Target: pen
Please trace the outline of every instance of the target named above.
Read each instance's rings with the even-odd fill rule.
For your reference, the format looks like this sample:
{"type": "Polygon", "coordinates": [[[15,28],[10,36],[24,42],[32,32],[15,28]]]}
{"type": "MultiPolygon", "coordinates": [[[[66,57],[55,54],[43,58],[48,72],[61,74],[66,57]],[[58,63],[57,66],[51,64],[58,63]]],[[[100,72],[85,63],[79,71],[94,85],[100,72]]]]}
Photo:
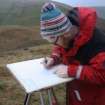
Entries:
{"type": "Polygon", "coordinates": [[[44,60],[45,58],[45,62],[47,65],[47,58],[45,56],[44,60]]]}

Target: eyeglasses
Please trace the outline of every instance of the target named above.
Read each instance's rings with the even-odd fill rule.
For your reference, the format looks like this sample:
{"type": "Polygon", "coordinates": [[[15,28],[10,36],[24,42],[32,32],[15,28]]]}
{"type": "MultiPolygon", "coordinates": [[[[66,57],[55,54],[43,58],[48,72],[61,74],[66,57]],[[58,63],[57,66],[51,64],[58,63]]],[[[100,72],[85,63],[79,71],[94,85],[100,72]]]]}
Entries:
{"type": "Polygon", "coordinates": [[[59,38],[59,36],[48,36],[43,38],[49,41],[48,42],[55,44],[56,44],[59,38]]]}

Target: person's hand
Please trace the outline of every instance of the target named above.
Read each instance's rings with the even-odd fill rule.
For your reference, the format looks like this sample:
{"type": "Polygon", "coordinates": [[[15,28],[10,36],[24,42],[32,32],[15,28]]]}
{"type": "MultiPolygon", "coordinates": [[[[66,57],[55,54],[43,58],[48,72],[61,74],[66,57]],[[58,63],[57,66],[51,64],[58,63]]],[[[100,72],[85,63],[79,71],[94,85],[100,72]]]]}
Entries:
{"type": "Polygon", "coordinates": [[[55,69],[54,72],[56,74],[60,77],[65,78],[69,77],[68,76],[68,66],[66,65],[59,65],[54,68],[55,69]]]}
{"type": "Polygon", "coordinates": [[[42,63],[44,66],[45,67],[49,69],[52,67],[54,63],[54,59],[50,57],[46,57],[46,59],[45,57],[42,63]]]}

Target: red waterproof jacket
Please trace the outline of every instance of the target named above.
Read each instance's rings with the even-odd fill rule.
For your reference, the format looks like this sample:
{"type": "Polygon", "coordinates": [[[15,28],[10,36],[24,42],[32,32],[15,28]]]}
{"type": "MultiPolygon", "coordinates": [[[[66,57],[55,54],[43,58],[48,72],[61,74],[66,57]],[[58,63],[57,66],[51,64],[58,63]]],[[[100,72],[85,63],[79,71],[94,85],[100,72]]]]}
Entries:
{"type": "Polygon", "coordinates": [[[75,78],[72,82],[68,83],[67,84],[67,105],[105,105],[105,35],[104,35],[95,28],[96,22],[96,13],[94,9],[90,8],[85,8],[81,7],[83,8],[78,8],[80,24],[80,30],[78,34],[74,39],[72,47],[69,48],[69,50],[65,50],[62,46],[56,45],[54,45],[54,47],[52,51],[52,56],[56,61],[57,59],[58,58],[62,58],[62,63],[68,65],[68,75],[75,78]]]}

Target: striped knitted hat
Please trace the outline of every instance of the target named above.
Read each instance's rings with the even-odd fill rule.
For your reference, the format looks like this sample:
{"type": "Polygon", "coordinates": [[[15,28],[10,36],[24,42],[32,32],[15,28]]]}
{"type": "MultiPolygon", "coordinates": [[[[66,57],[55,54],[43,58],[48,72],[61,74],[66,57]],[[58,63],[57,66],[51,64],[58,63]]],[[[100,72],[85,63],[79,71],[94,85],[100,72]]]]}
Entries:
{"type": "Polygon", "coordinates": [[[71,22],[70,21],[66,15],[59,9],[56,7],[54,3],[45,3],[42,8],[41,13],[40,23],[41,27],[40,28],[42,37],[44,38],[48,36],[60,36],[65,34],[69,32],[69,31],[72,26],[71,22]]]}

